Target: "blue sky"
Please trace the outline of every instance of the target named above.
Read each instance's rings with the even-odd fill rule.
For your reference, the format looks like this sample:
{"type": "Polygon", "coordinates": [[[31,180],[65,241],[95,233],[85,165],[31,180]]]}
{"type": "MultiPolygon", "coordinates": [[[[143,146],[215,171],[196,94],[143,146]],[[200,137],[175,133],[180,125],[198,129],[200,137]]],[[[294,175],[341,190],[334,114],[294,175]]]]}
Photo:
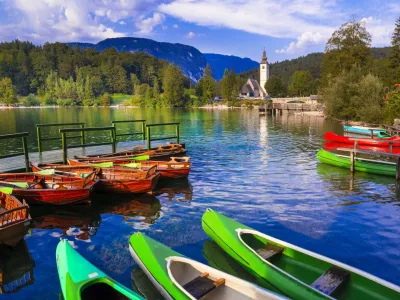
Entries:
{"type": "Polygon", "coordinates": [[[144,37],[167,42],[189,44],[204,52],[228,54],[251,58],[258,61],[265,46],[269,61],[278,61],[293,58],[317,51],[323,51],[325,44],[335,29],[345,22],[353,18],[364,22],[367,29],[372,35],[372,45],[379,47],[389,45],[396,18],[400,16],[400,0],[346,0],[191,0],[51,0],[0,0],[0,41],[10,41],[15,39],[28,40],[36,44],[59,41],[64,42],[77,41],[94,43],[107,38],[127,36],[144,37]]]}

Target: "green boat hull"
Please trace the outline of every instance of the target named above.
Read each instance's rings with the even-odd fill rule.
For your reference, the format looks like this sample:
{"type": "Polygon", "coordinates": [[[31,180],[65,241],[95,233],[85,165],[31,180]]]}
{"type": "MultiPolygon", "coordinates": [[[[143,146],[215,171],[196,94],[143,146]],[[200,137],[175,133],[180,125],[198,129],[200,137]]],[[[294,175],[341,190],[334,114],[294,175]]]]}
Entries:
{"type": "Polygon", "coordinates": [[[164,245],[156,241],[145,235],[138,232],[132,235],[129,241],[131,254],[152,282],[166,299],[191,299],[186,295],[172,282],[168,274],[166,258],[173,256],[177,256],[184,257],[184,256],[164,245]]]}
{"type": "MultiPolygon", "coordinates": [[[[382,163],[370,161],[361,160],[356,158],[355,163],[355,170],[357,171],[393,177],[396,176],[396,168],[395,164],[382,163]]],[[[345,156],[345,157],[336,154],[325,150],[321,150],[317,153],[317,157],[320,162],[344,168],[350,169],[351,163],[350,157],[345,156]]]]}
{"type": "Polygon", "coordinates": [[[283,294],[295,299],[330,299],[334,298],[341,299],[400,299],[400,288],[394,285],[361,271],[330,259],[267,236],[212,210],[207,210],[202,219],[202,226],[207,235],[212,239],[234,259],[256,276],[273,285],[283,294]],[[343,287],[337,290],[330,296],[324,294],[311,287],[311,284],[332,266],[337,266],[350,272],[350,278],[343,287]],[[267,262],[255,253],[256,246],[270,244],[284,248],[281,255],[267,262]],[[240,236],[237,230],[248,233],[240,236]],[[252,249],[245,245],[244,240],[252,249]]]}
{"type": "Polygon", "coordinates": [[[113,299],[112,296],[117,295],[119,299],[127,299],[142,300],[144,299],[113,279],[97,268],[89,262],[70,246],[67,240],[63,240],[59,242],[56,251],[56,259],[58,272],[63,296],[65,300],[94,299],[93,295],[97,295],[97,293],[109,299],[113,299]]]}

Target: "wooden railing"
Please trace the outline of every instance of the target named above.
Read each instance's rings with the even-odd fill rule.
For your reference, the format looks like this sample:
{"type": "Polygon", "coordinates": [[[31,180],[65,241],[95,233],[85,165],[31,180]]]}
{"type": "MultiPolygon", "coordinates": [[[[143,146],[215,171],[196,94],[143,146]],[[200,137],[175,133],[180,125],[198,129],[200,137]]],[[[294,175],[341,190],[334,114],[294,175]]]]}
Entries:
{"type": "MultiPolygon", "coordinates": [[[[41,124],[37,124],[36,126],[37,138],[38,152],[41,153],[42,151],[42,142],[45,141],[57,140],[61,140],[60,136],[47,137],[43,138],[42,135],[42,128],[56,127],[71,126],[79,126],[80,128],[84,128],[85,124],[81,122],[77,123],[59,123],[41,124]]],[[[82,145],[86,144],[85,143],[85,138],[84,131],[82,131],[80,135],[76,136],[71,136],[67,137],[70,139],[75,138],[80,138],[81,144],[82,145]]]]}
{"type": "Polygon", "coordinates": [[[180,123],[178,122],[173,122],[169,123],[165,123],[151,124],[147,124],[146,127],[147,145],[147,149],[151,149],[151,142],[154,141],[164,140],[171,139],[176,139],[176,143],[179,144],[180,138],[180,132],[179,127],[180,123]],[[163,127],[165,126],[175,126],[175,135],[173,136],[159,137],[155,138],[151,138],[151,128],[156,127],[163,127]]]}
{"type": "Polygon", "coordinates": [[[22,138],[22,147],[23,151],[22,152],[5,155],[0,156],[0,159],[5,158],[14,157],[23,155],[25,160],[26,171],[28,172],[30,170],[29,155],[27,144],[27,136],[29,136],[29,132],[24,132],[22,133],[0,135],[0,140],[4,140],[22,138]]]}
{"type": "Polygon", "coordinates": [[[115,139],[116,141],[118,137],[127,136],[137,135],[141,135],[143,140],[145,140],[146,136],[145,125],[146,120],[121,120],[117,121],[113,121],[111,122],[114,127],[115,127],[115,139]],[[121,124],[123,123],[141,123],[141,131],[136,132],[118,133],[117,126],[117,124],[121,124]]]}
{"type": "Polygon", "coordinates": [[[23,206],[16,207],[8,210],[4,212],[0,213],[0,228],[2,227],[6,227],[22,220],[26,220],[29,213],[29,205],[28,207],[24,201],[23,206]]]}
{"type": "Polygon", "coordinates": [[[84,147],[98,146],[103,145],[112,145],[112,152],[115,153],[116,149],[115,130],[116,130],[114,126],[111,126],[107,127],[98,127],[76,128],[71,128],[61,129],[59,130],[61,134],[62,138],[63,163],[67,165],[67,158],[68,156],[67,149],[71,148],[84,147]],[[81,132],[92,132],[95,131],[109,131],[110,133],[110,142],[96,143],[77,145],[68,146],[68,142],[67,139],[69,138],[66,133],[81,132]]]}

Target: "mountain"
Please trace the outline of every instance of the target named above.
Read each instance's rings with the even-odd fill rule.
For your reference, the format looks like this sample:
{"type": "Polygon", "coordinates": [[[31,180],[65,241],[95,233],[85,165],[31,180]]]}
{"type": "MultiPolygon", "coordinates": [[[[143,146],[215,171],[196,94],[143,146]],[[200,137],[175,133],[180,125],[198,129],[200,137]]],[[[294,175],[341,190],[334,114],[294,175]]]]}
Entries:
{"type": "Polygon", "coordinates": [[[77,46],[80,48],[85,49],[92,48],[101,51],[111,48],[115,48],[119,52],[123,51],[134,52],[143,52],[161,59],[163,59],[180,67],[185,75],[193,81],[196,82],[202,77],[207,63],[207,61],[203,54],[197,49],[191,46],[176,43],[176,44],[155,41],[150,39],[130,37],[126,37],[124,38],[112,38],[104,40],[96,44],[84,43],[68,43],[71,47],[77,46]]]}
{"type": "Polygon", "coordinates": [[[210,65],[213,72],[213,77],[217,80],[222,79],[225,69],[230,69],[234,68],[235,73],[241,73],[259,67],[259,63],[248,58],[241,58],[241,57],[225,55],[208,53],[203,54],[207,61],[210,65]]]}
{"type": "MultiPolygon", "coordinates": [[[[289,84],[291,77],[295,71],[299,71],[308,70],[312,74],[313,78],[320,78],[321,72],[321,68],[320,68],[324,53],[312,53],[305,56],[302,56],[295,59],[278,62],[270,64],[270,69],[271,75],[279,76],[284,84],[287,85],[289,84]]],[[[390,47],[384,47],[382,48],[371,48],[371,52],[373,57],[376,59],[388,58],[390,47]]],[[[248,71],[240,74],[241,77],[246,78],[259,79],[259,71],[258,67],[248,71]]]]}

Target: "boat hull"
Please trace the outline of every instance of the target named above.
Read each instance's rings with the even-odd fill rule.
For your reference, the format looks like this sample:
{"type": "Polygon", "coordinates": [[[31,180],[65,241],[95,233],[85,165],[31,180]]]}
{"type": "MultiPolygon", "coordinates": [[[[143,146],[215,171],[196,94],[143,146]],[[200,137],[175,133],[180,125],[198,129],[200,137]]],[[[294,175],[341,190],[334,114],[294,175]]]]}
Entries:
{"type": "Polygon", "coordinates": [[[332,132],[327,132],[324,136],[325,140],[328,141],[334,142],[354,145],[356,141],[358,145],[374,146],[379,147],[389,147],[391,142],[393,147],[400,147],[400,137],[395,136],[387,139],[375,139],[367,138],[357,139],[339,135],[335,134],[332,132]]]}
{"type": "Polygon", "coordinates": [[[202,225],[205,232],[210,237],[233,258],[259,278],[273,285],[293,299],[337,299],[398,299],[400,295],[400,287],[394,285],[355,268],[271,237],[256,231],[215,211],[208,209],[202,217],[202,225]],[[344,286],[329,296],[312,287],[312,283],[331,267],[336,267],[349,272],[349,279],[344,286]],[[265,260],[252,248],[244,242],[246,235],[253,237],[256,243],[271,244],[283,249],[282,255],[273,260],[265,260]]]}
{"type": "Polygon", "coordinates": [[[28,204],[35,205],[49,204],[50,205],[59,205],[74,204],[83,203],[88,201],[90,197],[91,189],[89,188],[74,189],[64,190],[47,190],[45,189],[41,190],[17,189],[15,188],[11,194],[19,199],[27,201],[28,204]]]}
{"type": "MultiPolygon", "coordinates": [[[[357,171],[393,177],[396,176],[396,165],[393,163],[379,163],[370,161],[366,161],[356,158],[355,163],[355,170],[357,171]]],[[[325,150],[321,150],[317,153],[317,157],[320,162],[348,169],[351,167],[351,162],[350,157],[338,155],[334,153],[325,150]]]]}
{"type": "Polygon", "coordinates": [[[380,132],[386,132],[384,129],[380,128],[372,128],[356,126],[344,126],[344,131],[349,133],[353,133],[362,135],[366,135],[370,136],[371,134],[371,129],[373,130],[373,134],[374,136],[378,136],[380,132]]]}

